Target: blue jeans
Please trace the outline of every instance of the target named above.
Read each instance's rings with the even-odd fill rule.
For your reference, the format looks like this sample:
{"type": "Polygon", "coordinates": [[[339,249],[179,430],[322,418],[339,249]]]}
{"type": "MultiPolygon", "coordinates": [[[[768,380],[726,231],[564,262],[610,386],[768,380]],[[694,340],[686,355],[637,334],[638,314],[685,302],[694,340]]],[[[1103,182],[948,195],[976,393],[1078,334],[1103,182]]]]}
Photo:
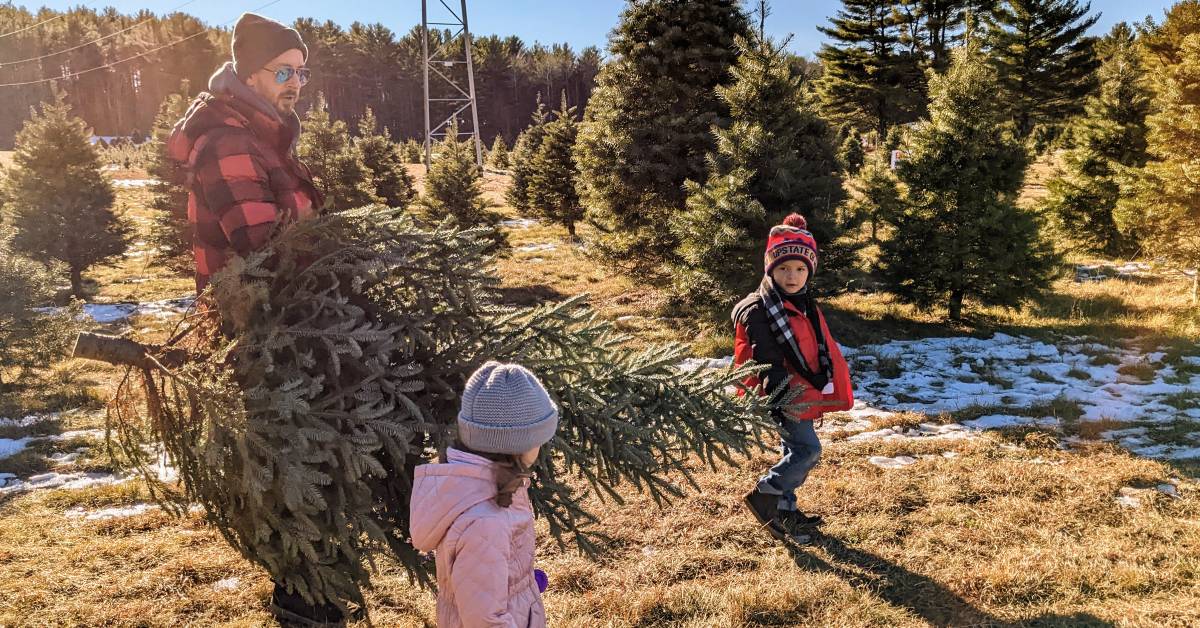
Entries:
{"type": "Polygon", "coordinates": [[[815,430],[814,420],[785,420],[782,427],[781,460],[758,481],[757,490],[762,493],[780,496],[779,509],[785,511],[797,510],[795,489],[802,485],[820,458],[822,448],[815,430]]]}

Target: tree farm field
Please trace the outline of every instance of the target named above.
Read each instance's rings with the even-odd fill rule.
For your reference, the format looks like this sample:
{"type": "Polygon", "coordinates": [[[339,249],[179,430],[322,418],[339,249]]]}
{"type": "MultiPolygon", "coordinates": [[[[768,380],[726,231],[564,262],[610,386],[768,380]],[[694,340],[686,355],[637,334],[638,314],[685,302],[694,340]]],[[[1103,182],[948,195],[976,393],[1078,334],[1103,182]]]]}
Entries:
{"type": "MultiPolygon", "coordinates": [[[[706,468],[696,460],[697,482],[684,496],[662,506],[628,486],[619,500],[588,503],[607,539],[593,558],[554,544],[541,523],[538,563],[550,575],[545,600],[550,626],[921,626],[1000,625],[1185,626],[1200,622],[1200,470],[1186,454],[1200,432],[1200,392],[1181,391],[1200,370],[1195,343],[1200,332],[1187,278],[1141,269],[1083,283],[1061,277],[1043,304],[1022,310],[982,309],[955,325],[872,292],[853,292],[827,300],[825,308],[852,365],[859,402],[854,411],[829,415],[819,431],[826,442],[824,458],[800,496],[802,510],[823,513],[827,523],[809,543],[782,545],[765,534],[743,508],[740,497],[774,459],[773,443],[733,466],[706,468]],[[1095,403],[1107,391],[1133,401],[1095,403]],[[969,397],[978,402],[955,407],[949,401],[969,397]],[[1139,405],[1161,414],[1136,414],[1139,405]]],[[[118,369],[80,360],[58,361],[0,407],[1,474],[37,487],[0,494],[0,625],[269,626],[270,579],[230,548],[197,508],[177,518],[155,507],[143,482],[114,465],[105,454],[103,406],[123,374],[118,369]]],[[[668,296],[597,264],[562,228],[523,217],[503,203],[506,175],[487,173],[483,190],[503,220],[512,251],[497,262],[505,298],[515,303],[562,299],[583,292],[636,343],[669,340],[691,343],[697,359],[729,356],[731,330],[704,328],[674,312],[668,296]]],[[[94,303],[163,303],[188,294],[193,283],[140,254],[87,275],[94,303]]],[[[434,595],[409,583],[402,570],[381,561],[367,597],[375,626],[434,626],[434,595]]],[[[91,309],[106,321],[93,327],[150,341],[162,340],[180,320],[172,308],[91,309]]],[[[149,226],[144,187],[117,186],[118,202],[143,236],[149,226]]],[[[409,166],[420,190],[424,168],[409,166]]],[[[132,170],[119,175],[137,181],[146,175],[132,170]]]]}

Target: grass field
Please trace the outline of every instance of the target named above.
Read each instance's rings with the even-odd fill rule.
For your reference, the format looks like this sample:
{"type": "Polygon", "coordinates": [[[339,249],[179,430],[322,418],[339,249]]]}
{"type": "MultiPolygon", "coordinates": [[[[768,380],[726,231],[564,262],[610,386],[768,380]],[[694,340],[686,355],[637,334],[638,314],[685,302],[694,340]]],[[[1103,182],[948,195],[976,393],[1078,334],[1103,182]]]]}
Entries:
{"type": "MultiPolygon", "coordinates": [[[[768,538],[744,512],[739,498],[776,458],[767,448],[735,466],[696,470],[698,489],[662,509],[631,489],[623,491],[624,503],[589,501],[609,539],[594,559],[554,544],[540,527],[539,565],[549,573],[551,588],[544,596],[551,626],[622,626],[1189,626],[1200,625],[1200,487],[1195,466],[1138,458],[1109,443],[1058,449],[1057,435],[1022,427],[992,431],[964,440],[857,441],[832,431],[824,459],[800,494],[801,508],[823,514],[828,522],[810,544],[784,546],[768,538]],[[868,459],[905,454],[917,461],[901,469],[879,468],[868,459]]],[[[267,626],[270,582],[231,549],[197,512],[177,520],[157,510],[104,518],[105,510],[147,502],[149,496],[138,482],[0,495],[0,625],[267,626]]],[[[995,331],[1032,335],[1090,334],[1101,342],[1132,341],[1193,347],[1200,331],[1187,280],[1162,277],[1078,284],[1064,277],[1045,304],[1020,311],[978,310],[967,323],[951,325],[877,294],[847,294],[828,301],[826,311],[843,344],[853,345],[899,338],[982,335],[995,331]]],[[[662,293],[597,266],[559,227],[525,223],[507,229],[514,253],[498,263],[507,299],[528,302],[589,292],[601,313],[641,340],[688,340],[707,355],[729,354],[728,331],[668,316],[662,293]]],[[[30,437],[104,427],[100,408],[120,373],[103,366],[67,360],[45,374],[39,385],[21,392],[0,414],[64,411],[57,419],[25,427],[0,427],[0,438],[30,437]]],[[[90,275],[98,300],[156,300],[185,294],[192,284],[139,255],[90,275]]],[[[396,566],[383,562],[368,597],[375,626],[434,626],[433,594],[412,587],[396,566]]],[[[112,470],[95,435],[89,439],[41,440],[21,455],[0,459],[0,473],[29,474],[68,470],[101,473],[112,470]],[[90,447],[70,465],[53,462],[83,446],[90,447]]],[[[950,421],[952,417],[908,414],[866,417],[870,429],[950,421]]],[[[147,229],[144,190],[123,187],[118,200],[140,228],[147,229]]],[[[129,328],[149,338],[164,333],[166,322],[143,317],[129,328]]],[[[503,176],[489,175],[484,190],[497,205],[502,204],[503,176]]]]}

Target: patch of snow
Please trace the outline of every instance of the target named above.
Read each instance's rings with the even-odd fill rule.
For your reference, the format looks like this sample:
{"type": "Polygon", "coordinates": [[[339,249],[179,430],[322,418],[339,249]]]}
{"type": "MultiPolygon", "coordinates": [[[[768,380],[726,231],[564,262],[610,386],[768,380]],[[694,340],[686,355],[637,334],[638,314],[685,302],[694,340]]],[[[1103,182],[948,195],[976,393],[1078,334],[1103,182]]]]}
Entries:
{"type": "Polygon", "coordinates": [[[216,582],[212,586],[212,590],[219,592],[237,590],[240,586],[240,577],[233,577],[225,578],[216,582]]]}
{"type": "Polygon", "coordinates": [[[547,251],[552,251],[557,249],[559,245],[552,243],[544,243],[540,244],[531,244],[520,246],[515,251],[524,253],[528,252],[547,251]]]}
{"type": "Polygon", "coordinates": [[[1173,484],[1158,484],[1155,489],[1171,497],[1177,498],[1181,498],[1178,492],[1177,487],[1173,484]]]}
{"type": "Polygon", "coordinates": [[[173,482],[178,479],[178,469],[171,465],[167,456],[164,451],[164,453],[159,454],[155,470],[158,480],[165,483],[173,482]]]}
{"type": "Polygon", "coordinates": [[[0,488],[7,486],[11,482],[18,481],[16,475],[12,473],[4,472],[0,474],[0,488]]]}
{"type": "Polygon", "coordinates": [[[54,454],[48,457],[48,460],[59,466],[66,465],[73,463],[83,454],[77,451],[76,452],[66,453],[62,452],[54,454]]]}
{"type": "Polygon", "coordinates": [[[1136,509],[1141,507],[1141,501],[1137,497],[1130,495],[1121,495],[1115,498],[1115,500],[1118,504],[1124,507],[1136,509]]]}
{"type": "Polygon", "coordinates": [[[101,429],[85,429],[81,430],[72,430],[58,434],[41,437],[43,439],[57,442],[80,438],[87,439],[103,439],[105,436],[105,430],[101,429]]]}
{"type": "MultiPolygon", "coordinates": [[[[127,320],[135,315],[145,315],[166,318],[186,312],[195,301],[195,296],[184,296],[178,298],[142,303],[127,302],[106,304],[97,304],[91,303],[83,305],[83,316],[90,318],[96,323],[105,324],[127,320]]],[[[35,308],[38,312],[51,314],[60,312],[63,308],[35,308]]]]}
{"type": "Polygon", "coordinates": [[[948,424],[942,424],[922,423],[915,427],[893,427],[856,434],[847,438],[847,440],[857,442],[873,440],[882,440],[891,441],[921,439],[968,439],[974,436],[961,424],[954,423],[948,424]]]}
{"type": "Polygon", "coordinates": [[[0,459],[10,457],[23,451],[32,439],[28,437],[14,439],[4,438],[0,438],[0,459]]]}
{"type": "Polygon", "coordinates": [[[724,369],[732,366],[732,356],[728,356],[723,358],[689,358],[685,359],[677,365],[678,369],[685,372],[693,372],[698,370],[719,369],[724,369]]]}
{"type": "Polygon", "coordinates": [[[112,181],[114,187],[121,188],[130,188],[145,187],[153,185],[160,181],[156,179],[118,179],[112,181]]]}
{"type": "Polygon", "coordinates": [[[517,229],[525,229],[530,228],[539,224],[539,221],[535,219],[525,218],[503,220],[499,223],[500,226],[517,229]]]}
{"type": "MultiPolygon", "coordinates": [[[[891,411],[913,411],[932,415],[955,412],[973,407],[1026,408],[1063,400],[1078,404],[1082,421],[1112,421],[1168,424],[1182,417],[1200,418],[1200,407],[1180,410],[1165,403],[1168,396],[1200,391],[1200,375],[1181,383],[1173,368],[1160,363],[1167,355],[1162,351],[1143,353],[1136,343],[1113,347],[1082,337],[1067,337],[1056,344],[1025,337],[997,333],[991,338],[931,338],[895,341],[857,348],[852,366],[856,397],[867,406],[891,411]],[[1147,363],[1155,372],[1148,382],[1126,377],[1117,372],[1123,365],[1147,363]],[[874,356],[883,356],[896,365],[897,377],[884,377],[874,356]],[[1093,365],[1094,356],[1109,356],[1115,364],[1093,365]]],[[[1200,457],[1200,447],[1158,446],[1143,432],[1105,434],[1105,438],[1117,442],[1140,455],[1178,459],[1200,457]]],[[[991,429],[1021,425],[1058,427],[1057,419],[1021,417],[1002,411],[963,423],[974,429],[991,429]]],[[[1200,366],[1200,356],[1182,356],[1182,362],[1200,366]]],[[[873,437],[897,436],[877,430],[873,437]]],[[[872,432],[869,425],[857,431],[872,432]]],[[[1200,439],[1187,439],[1200,446],[1200,439]]]]}
{"type": "Polygon", "coordinates": [[[1024,426],[1057,427],[1060,423],[1053,417],[1032,418],[1023,416],[996,414],[984,416],[974,420],[963,421],[963,424],[972,428],[982,430],[1024,426]]]}
{"type": "Polygon", "coordinates": [[[129,506],[117,507],[112,507],[89,511],[81,507],[76,507],[65,511],[64,515],[69,518],[80,518],[86,521],[106,520],[136,516],[160,509],[159,505],[147,503],[136,503],[129,506]]]}
{"type": "Polygon", "coordinates": [[[13,419],[0,417],[0,427],[29,427],[46,421],[55,420],[59,417],[59,413],[48,413],[50,414],[28,415],[20,419],[13,419]]]}
{"type": "Polygon", "coordinates": [[[129,480],[130,476],[120,476],[109,473],[89,472],[64,473],[50,472],[32,476],[24,480],[11,480],[0,490],[0,494],[40,489],[56,488],[63,489],[81,489],[95,486],[120,484],[129,480]]]}
{"type": "Polygon", "coordinates": [[[916,459],[909,456],[898,456],[893,458],[881,456],[872,456],[867,460],[872,464],[878,467],[888,469],[899,469],[914,464],[916,459]]]}

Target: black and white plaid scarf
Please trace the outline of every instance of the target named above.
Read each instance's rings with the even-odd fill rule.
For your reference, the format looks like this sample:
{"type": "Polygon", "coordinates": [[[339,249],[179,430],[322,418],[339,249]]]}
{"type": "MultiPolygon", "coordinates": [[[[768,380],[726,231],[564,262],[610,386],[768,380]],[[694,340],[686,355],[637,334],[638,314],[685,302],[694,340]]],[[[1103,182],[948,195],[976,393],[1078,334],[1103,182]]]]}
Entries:
{"type": "Polygon", "coordinates": [[[835,390],[833,382],[833,369],[828,346],[828,341],[822,329],[815,301],[806,287],[803,293],[804,312],[812,328],[817,343],[819,371],[815,372],[810,368],[799,347],[788,320],[788,314],[784,305],[785,298],[770,276],[766,275],[760,285],[759,295],[771,328],[789,363],[813,388],[819,390],[824,394],[832,394],[835,390]]]}

